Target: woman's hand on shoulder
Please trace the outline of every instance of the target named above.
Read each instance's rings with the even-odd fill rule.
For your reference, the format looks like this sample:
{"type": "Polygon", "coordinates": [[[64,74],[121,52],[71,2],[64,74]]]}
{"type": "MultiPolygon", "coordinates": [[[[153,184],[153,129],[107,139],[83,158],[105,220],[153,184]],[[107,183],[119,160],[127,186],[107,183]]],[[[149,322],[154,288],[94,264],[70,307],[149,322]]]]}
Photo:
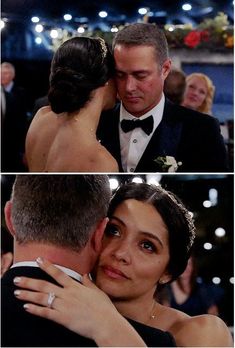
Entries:
{"type": "Polygon", "coordinates": [[[190,317],[183,320],[175,326],[174,333],[174,337],[178,346],[199,347],[233,347],[233,342],[232,337],[228,328],[224,322],[217,316],[205,314],[200,316],[190,317]]]}
{"type": "Polygon", "coordinates": [[[82,284],[74,280],[67,275],[48,261],[39,258],[37,261],[41,269],[51,276],[59,285],[59,286],[43,280],[24,277],[18,277],[14,279],[15,285],[24,289],[15,290],[15,296],[19,299],[28,302],[23,306],[27,312],[56,322],[81,335],[94,340],[98,346],[112,346],[113,343],[118,346],[126,345],[137,346],[146,346],[142,340],[131,326],[118,312],[107,295],[102,291],[89,279],[88,275],[83,275],[82,284]],[[126,337],[121,334],[122,329],[127,335],[126,337]],[[120,334],[116,334],[120,329],[120,334]]]}

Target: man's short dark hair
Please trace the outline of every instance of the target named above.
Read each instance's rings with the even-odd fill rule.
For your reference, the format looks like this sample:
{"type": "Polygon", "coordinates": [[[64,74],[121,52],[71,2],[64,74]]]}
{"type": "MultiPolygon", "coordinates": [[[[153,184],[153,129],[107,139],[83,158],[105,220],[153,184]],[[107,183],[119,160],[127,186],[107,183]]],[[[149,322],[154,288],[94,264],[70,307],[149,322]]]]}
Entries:
{"type": "Polygon", "coordinates": [[[37,242],[65,247],[78,251],[84,247],[100,221],[106,216],[111,194],[108,176],[104,175],[45,175],[18,175],[13,186],[12,199],[12,220],[16,233],[16,239],[18,243],[37,242]]]}
{"type": "Polygon", "coordinates": [[[169,73],[164,82],[164,92],[167,98],[176,104],[180,104],[182,103],[185,90],[186,86],[186,76],[183,71],[176,69],[172,69],[169,73]]]}
{"type": "Polygon", "coordinates": [[[154,24],[146,23],[134,23],[126,26],[121,30],[117,33],[113,41],[113,50],[117,44],[128,46],[151,46],[155,49],[156,57],[161,67],[165,61],[168,57],[168,46],[166,38],[162,30],[154,24]]]}

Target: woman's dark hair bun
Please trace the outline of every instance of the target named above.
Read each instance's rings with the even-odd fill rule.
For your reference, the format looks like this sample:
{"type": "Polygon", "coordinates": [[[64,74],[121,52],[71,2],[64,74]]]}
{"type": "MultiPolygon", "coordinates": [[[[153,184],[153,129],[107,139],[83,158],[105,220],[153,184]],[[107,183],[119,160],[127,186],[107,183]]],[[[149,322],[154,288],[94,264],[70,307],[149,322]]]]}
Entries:
{"type": "Polygon", "coordinates": [[[89,100],[90,94],[94,87],[90,84],[86,77],[82,73],[78,73],[70,69],[66,68],[60,68],[52,75],[51,82],[48,97],[52,110],[53,111],[58,114],[64,112],[72,112],[81,108],[89,100]]]}
{"type": "Polygon", "coordinates": [[[85,37],[75,37],[63,43],[54,55],[51,66],[50,83],[50,87],[48,95],[49,102],[53,111],[58,114],[64,112],[70,112],[77,111],[85,105],[92,97],[92,91],[99,87],[103,86],[114,73],[115,66],[113,57],[106,43],[100,39],[89,38],[85,37]]]}

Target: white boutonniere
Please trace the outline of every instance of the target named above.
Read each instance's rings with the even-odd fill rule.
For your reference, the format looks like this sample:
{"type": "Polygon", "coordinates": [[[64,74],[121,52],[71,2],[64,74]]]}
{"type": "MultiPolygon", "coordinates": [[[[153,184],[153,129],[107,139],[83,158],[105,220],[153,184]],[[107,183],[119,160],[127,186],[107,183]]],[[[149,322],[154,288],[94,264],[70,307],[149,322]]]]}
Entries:
{"type": "Polygon", "coordinates": [[[163,172],[176,172],[178,168],[178,167],[182,165],[182,162],[176,162],[175,158],[171,156],[159,156],[153,161],[156,162],[163,172]]]}

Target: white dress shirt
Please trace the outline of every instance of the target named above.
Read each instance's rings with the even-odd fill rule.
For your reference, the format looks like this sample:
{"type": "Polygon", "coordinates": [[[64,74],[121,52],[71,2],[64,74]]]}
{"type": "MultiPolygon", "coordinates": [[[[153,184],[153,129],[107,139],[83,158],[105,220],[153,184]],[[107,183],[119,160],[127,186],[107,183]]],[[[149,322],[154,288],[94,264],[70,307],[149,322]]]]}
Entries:
{"type": "Polygon", "coordinates": [[[122,167],[125,172],[134,172],[136,167],[146,148],[154,132],[160,123],[162,119],[165,101],[165,97],[163,93],[160,101],[154,108],[138,118],[138,119],[142,120],[152,115],[154,120],[154,124],[152,134],[148,135],[139,127],[132,130],[132,131],[125,133],[121,128],[121,121],[124,119],[132,120],[136,118],[136,117],[130,114],[124,107],[122,103],[120,109],[120,115],[119,132],[121,152],[122,167]]]}
{"type": "MultiPolygon", "coordinates": [[[[56,265],[54,266],[60,269],[69,276],[81,282],[82,276],[78,273],[70,269],[59,265],[56,265]]],[[[32,261],[21,261],[23,262],[18,262],[13,264],[11,267],[11,268],[18,267],[22,267],[26,266],[31,267],[39,267],[37,263],[38,262],[32,261]]]]}
{"type": "Polygon", "coordinates": [[[4,86],[4,89],[5,91],[10,93],[13,87],[14,83],[12,80],[8,85],[4,86]]]}

